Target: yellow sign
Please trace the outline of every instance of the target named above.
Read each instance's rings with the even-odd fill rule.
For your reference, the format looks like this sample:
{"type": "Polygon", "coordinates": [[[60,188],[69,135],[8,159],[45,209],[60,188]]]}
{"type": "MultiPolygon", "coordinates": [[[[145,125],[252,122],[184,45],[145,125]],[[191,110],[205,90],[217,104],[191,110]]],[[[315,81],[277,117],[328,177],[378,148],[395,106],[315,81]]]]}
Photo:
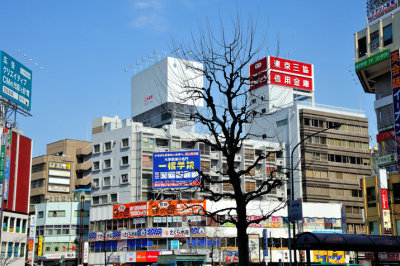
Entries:
{"type": "Polygon", "coordinates": [[[39,236],[38,249],[38,256],[42,256],[43,244],[43,236],[39,236]]]}
{"type": "Polygon", "coordinates": [[[53,162],[49,162],[49,168],[53,168],[60,169],[70,170],[70,168],[71,168],[69,163],[61,163],[53,162]]]}
{"type": "Polygon", "coordinates": [[[345,263],[345,258],[344,251],[336,251],[316,250],[318,251],[313,251],[314,262],[329,262],[335,264],[339,264],[345,263]]]}

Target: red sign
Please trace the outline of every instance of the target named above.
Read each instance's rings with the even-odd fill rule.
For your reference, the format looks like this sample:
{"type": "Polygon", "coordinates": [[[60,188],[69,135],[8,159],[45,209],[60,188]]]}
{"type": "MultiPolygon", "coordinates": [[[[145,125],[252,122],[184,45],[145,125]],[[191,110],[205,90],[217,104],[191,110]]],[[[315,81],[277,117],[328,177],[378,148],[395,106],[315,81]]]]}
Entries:
{"type": "Polygon", "coordinates": [[[311,64],[294,61],[290,60],[273,57],[270,57],[269,64],[269,68],[273,71],[281,71],[286,73],[290,73],[294,75],[300,75],[304,76],[313,77],[312,69],[312,65],[311,64]]]}
{"type": "Polygon", "coordinates": [[[33,249],[34,243],[34,239],[32,238],[33,239],[29,239],[28,250],[28,251],[32,251],[33,249]]]}
{"type": "Polygon", "coordinates": [[[395,138],[395,131],[393,130],[388,130],[390,131],[386,131],[378,134],[376,136],[378,142],[388,139],[393,138],[395,138]]]}
{"type": "Polygon", "coordinates": [[[123,218],[140,217],[147,216],[147,202],[137,202],[135,203],[124,204],[114,205],[113,208],[113,219],[123,218]]]}
{"type": "Polygon", "coordinates": [[[146,262],[146,253],[148,252],[142,251],[140,252],[136,252],[136,262],[146,262]]]}
{"type": "Polygon", "coordinates": [[[388,200],[387,189],[381,189],[381,197],[382,209],[383,209],[387,210],[388,208],[388,200]]]}
{"type": "Polygon", "coordinates": [[[283,86],[300,89],[303,90],[311,91],[313,90],[312,85],[313,83],[312,78],[307,78],[299,76],[277,72],[271,72],[270,81],[271,85],[272,84],[283,86]]]}
{"type": "Polygon", "coordinates": [[[146,254],[146,262],[157,262],[157,256],[161,253],[158,251],[147,251],[146,254]]]}
{"type": "Polygon", "coordinates": [[[250,65],[250,71],[249,69],[250,75],[251,76],[252,76],[259,73],[264,71],[267,70],[267,57],[264,58],[250,65]]]}
{"type": "Polygon", "coordinates": [[[264,72],[250,77],[250,90],[253,90],[263,86],[267,84],[268,82],[268,73],[266,72],[264,72]]]}

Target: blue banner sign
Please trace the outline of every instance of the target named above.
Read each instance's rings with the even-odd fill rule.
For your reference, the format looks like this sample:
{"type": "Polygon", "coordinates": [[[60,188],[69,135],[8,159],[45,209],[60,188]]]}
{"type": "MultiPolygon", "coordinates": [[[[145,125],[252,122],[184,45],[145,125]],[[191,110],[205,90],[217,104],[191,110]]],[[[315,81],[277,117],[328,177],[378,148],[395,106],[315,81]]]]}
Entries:
{"type": "Polygon", "coordinates": [[[10,56],[4,52],[0,50],[0,95],[12,101],[18,105],[30,111],[31,109],[31,96],[32,78],[32,74],[31,70],[26,67],[10,56]]]}
{"type": "Polygon", "coordinates": [[[200,179],[199,175],[200,167],[200,151],[182,151],[178,152],[171,152],[153,153],[153,188],[170,188],[185,187],[200,186],[200,179]]]}
{"type": "Polygon", "coordinates": [[[392,90],[393,100],[393,109],[394,117],[395,131],[397,151],[397,159],[398,169],[400,166],[400,67],[399,50],[396,50],[391,53],[391,70],[392,84],[393,92],[392,90]]]}

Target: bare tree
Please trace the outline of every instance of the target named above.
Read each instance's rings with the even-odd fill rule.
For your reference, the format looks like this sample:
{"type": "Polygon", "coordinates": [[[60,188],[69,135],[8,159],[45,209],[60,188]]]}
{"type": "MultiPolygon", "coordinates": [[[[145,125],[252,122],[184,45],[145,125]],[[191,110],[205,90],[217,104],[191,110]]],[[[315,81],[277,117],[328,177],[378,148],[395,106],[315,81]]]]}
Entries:
{"type": "MultiPolygon", "coordinates": [[[[248,72],[249,64],[257,60],[258,53],[264,48],[265,38],[256,45],[256,25],[251,22],[244,27],[238,14],[233,20],[233,32],[227,32],[224,27],[222,21],[217,31],[207,23],[205,28],[199,27],[199,34],[193,34],[189,44],[176,46],[177,55],[185,69],[178,70],[175,75],[180,87],[185,87],[187,95],[180,95],[182,102],[203,100],[206,108],[198,108],[191,114],[191,118],[208,132],[208,137],[200,138],[195,141],[209,145],[213,150],[221,152],[226,160],[226,167],[215,172],[223,178],[214,179],[209,171],[200,171],[201,181],[200,190],[206,194],[205,198],[217,202],[224,198],[233,200],[237,206],[230,206],[217,210],[205,210],[206,215],[212,218],[215,222],[222,224],[229,222],[236,225],[237,231],[239,254],[239,265],[248,265],[250,261],[247,230],[250,224],[257,223],[270,217],[274,211],[265,212],[257,219],[251,220],[247,219],[249,203],[261,200],[275,188],[282,185],[283,181],[272,172],[269,176],[265,177],[259,186],[253,191],[246,192],[242,182],[245,176],[251,178],[253,169],[261,162],[270,156],[270,152],[259,153],[255,155],[255,160],[243,169],[237,169],[235,162],[235,155],[239,153],[247,140],[251,138],[266,137],[251,135],[246,132],[246,125],[250,123],[254,117],[267,115],[255,111],[249,105],[249,99],[256,96],[249,91],[250,79],[248,72]],[[229,186],[232,192],[215,192],[209,184],[216,184],[229,186]],[[204,77],[204,82],[200,85],[193,76],[185,75],[185,70],[189,69],[199,77],[204,77]]],[[[283,208],[284,203],[278,208],[283,208]]]]}

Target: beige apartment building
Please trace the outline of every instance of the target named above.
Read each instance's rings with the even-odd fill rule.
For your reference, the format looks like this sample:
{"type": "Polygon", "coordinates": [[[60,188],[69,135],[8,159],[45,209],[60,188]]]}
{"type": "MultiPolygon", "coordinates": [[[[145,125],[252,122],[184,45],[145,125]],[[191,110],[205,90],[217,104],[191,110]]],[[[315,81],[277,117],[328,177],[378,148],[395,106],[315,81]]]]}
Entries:
{"type": "Polygon", "coordinates": [[[32,159],[32,169],[31,188],[30,201],[31,205],[30,209],[30,213],[34,213],[34,204],[51,201],[67,201],[73,198],[73,190],[81,188],[90,188],[91,178],[91,164],[92,142],[68,139],[64,139],[47,145],[46,155],[39,156],[32,159]]]}

